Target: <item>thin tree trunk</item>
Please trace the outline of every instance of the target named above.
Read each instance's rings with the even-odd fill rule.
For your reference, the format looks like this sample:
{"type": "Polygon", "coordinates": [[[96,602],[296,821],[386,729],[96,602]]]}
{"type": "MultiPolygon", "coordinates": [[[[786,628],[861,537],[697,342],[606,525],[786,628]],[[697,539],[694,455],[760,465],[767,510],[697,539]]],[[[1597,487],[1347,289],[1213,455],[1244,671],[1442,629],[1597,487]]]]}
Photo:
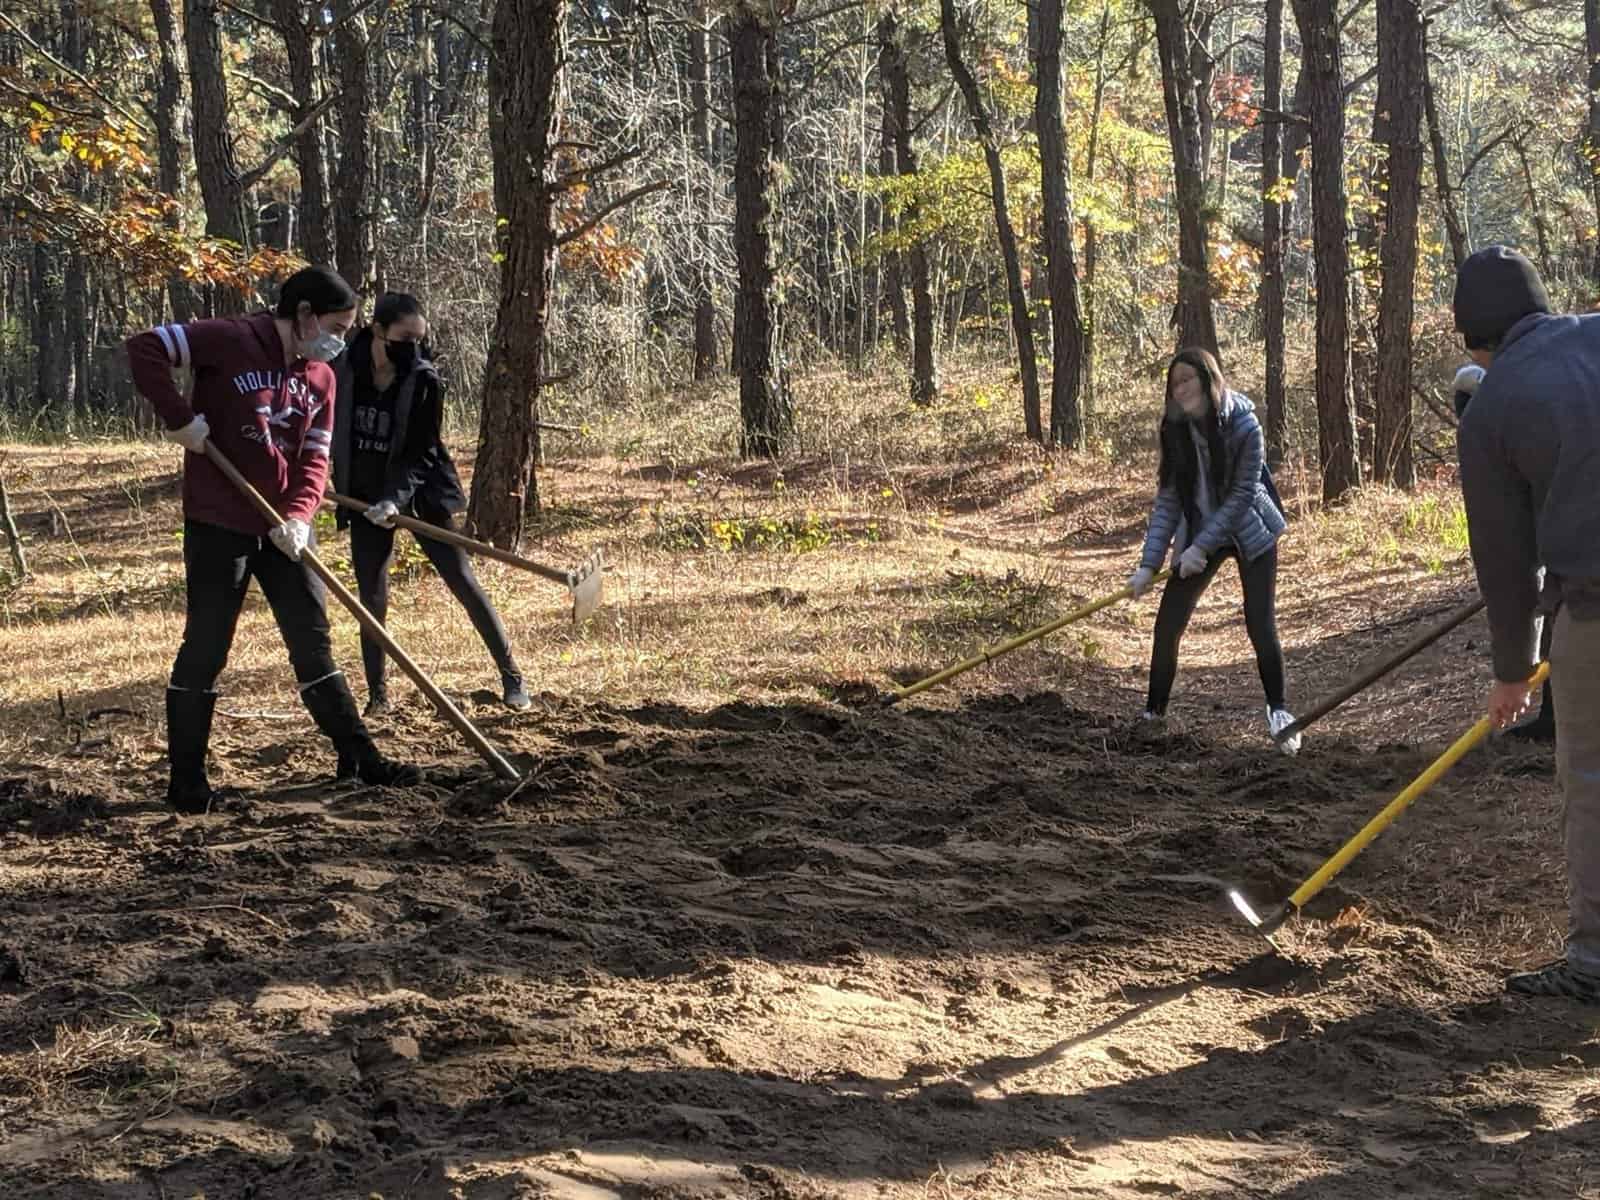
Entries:
{"type": "MultiPolygon", "coordinates": [[[[896,129],[908,118],[899,110],[894,89],[896,58],[904,56],[897,37],[898,21],[890,8],[880,18],[877,32],[879,54],[880,122],[879,173],[883,179],[899,175],[896,129]]],[[[883,253],[884,286],[889,296],[892,335],[896,353],[902,358],[909,353],[911,342],[910,320],[904,285],[904,255],[897,249],[890,248],[883,253]]],[[[900,220],[894,207],[885,202],[880,213],[883,233],[889,237],[898,231],[900,220]]]]}
{"type": "MultiPolygon", "coordinates": [[[[298,211],[299,241],[305,258],[312,263],[328,264],[334,261],[333,245],[330,227],[330,202],[327,166],[323,150],[323,122],[311,122],[298,136],[295,150],[301,182],[298,211]]],[[[307,21],[308,10],[297,0],[274,0],[274,16],[283,33],[289,69],[290,92],[296,105],[293,120],[297,126],[317,104],[315,47],[307,21]]]]}
{"type": "Polygon", "coordinates": [[[1173,320],[1181,344],[1218,352],[1209,263],[1209,241],[1204,212],[1206,175],[1203,154],[1203,111],[1209,107],[1193,71],[1193,41],[1180,0],[1147,0],[1155,19],[1169,137],[1171,143],[1179,226],[1178,298],[1173,320]]]}
{"type": "Polygon", "coordinates": [[[1539,257],[1539,267],[1545,279],[1554,279],[1553,275],[1549,232],[1543,206],[1534,180],[1526,144],[1527,130],[1510,140],[1518,160],[1526,191],[1529,209],[1534,219],[1539,257]]]}
{"type": "Polygon", "coordinates": [[[1074,217],[1071,186],[1071,169],[1063,109],[1064,71],[1062,57],[1065,17],[1064,0],[1039,0],[1038,20],[1040,36],[1037,75],[1036,112],[1042,172],[1042,199],[1049,260],[1049,285],[1053,354],[1051,398],[1051,442],[1081,449],[1085,431],[1080,402],[1083,363],[1083,325],[1074,250],[1074,217]]]}
{"type": "Polygon", "coordinates": [[[1421,139],[1422,107],[1415,81],[1424,68],[1424,18],[1416,0],[1378,0],[1378,50],[1380,61],[1377,133],[1387,148],[1381,243],[1382,284],[1377,330],[1376,409],[1374,471],[1377,481],[1390,481],[1407,490],[1415,486],[1411,374],[1417,246],[1423,152],[1421,139]]]}
{"type": "MultiPolygon", "coordinates": [[[[1467,240],[1464,224],[1457,203],[1455,189],[1451,186],[1443,131],[1437,107],[1431,64],[1426,52],[1426,30],[1425,26],[1422,74],[1424,108],[1430,138],[1434,176],[1454,265],[1458,267],[1467,257],[1467,240]]],[[[1597,177],[1595,192],[1597,213],[1600,213],[1600,177],[1597,177]]],[[[1600,261],[1597,261],[1597,278],[1600,278],[1600,261]]],[[[1586,3],[1596,3],[1600,0],[1586,0],[1586,3]]]]}
{"type": "Polygon", "coordinates": [[[539,404],[545,367],[546,332],[558,245],[555,222],[556,185],[554,163],[566,51],[568,0],[497,0],[492,23],[488,89],[496,209],[504,218],[498,310],[486,367],[469,519],[481,536],[501,547],[516,547],[538,503],[536,468],[539,452],[539,404]]]}
{"type": "MultiPolygon", "coordinates": [[[[171,230],[182,231],[184,165],[188,156],[184,134],[189,118],[184,96],[179,56],[178,24],[171,0],[150,0],[158,54],[155,97],[155,117],[158,158],[158,187],[174,201],[166,217],[166,224],[171,230]]],[[[198,309],[196,295],[187,281],[173,274],[167,282],[167,295],[174,320],[182,324],[194,318],[198,309]]]]}
{"type": "MultiPolygon", "coordinates": [[[[240,173],[234,154],[228,121],[227,90],[217,0],[184,0],[184,23],[188,70],[192,94],[193,152],[206,215],[206,235],[224,239],[246,248],[250,245],[240,173]]],[[[243,298],[229,288],[212,288],[211,306],[215,312],[237,312],[243,308],[243,298]]]]}
{"type": "Polygon", "coordinates": [[[947,61],[966,102],[976,135],[983,148],[989,174],[997,231],[1005,267],[1013,329],[1017,343],[1023,390],[1025,424],[1027,436],[1037,441],[1043,440],[1038,371],[1016,237],[1007,206],[1005,175],[998,144],[975,77],[962,59],[954,0],[941,0],[941,27],[947,61]]]}
{"type": "MultiPolygon", "coordinates": [[[[1586,58],[1587,120],[1579,151],[1589,176],[1590,192],[1594,204],[1596,225],[1600,228],[1600,0],[1584,0],[1584,15],[1586,58]]],[[[1595,257],[1591,269],[1591,282],[1600,287],[1600,237],[1596,238],[1595,257]]]]}
{"type": "MultiPolygon", "coordinates": [[[[1285,277],[1286,215],[1284,179],[1288,173],[1283,160],[1283,122],[1277,115],[1268,116],[1263,125],[1262,185],[1263,245],[1260,301],[1265,347],[1266,452],[1269,465],[1276,468],[1284,459],[1286,424],[1286,282],[1285,277]]],[[[1266,0],[1263,106],[1273,114],[1283,112],[1283,84],[1282,73],[1284,0],[1266,0]]]]}
{"type": "Polygon", "coordinates": [[[777,164],[783,132],[777,71],[775,16],[769,8],[740,0],[730,16],[728,30],[733,78],[736,144],[734,244],[738,264],[737,347],[741,408],[741,453],[748,457],[774,457],[780,453],[793,428],[793,415],[781,363],[780,301],[777,286],[777,248],[781,202],[777,164]]]}
{"type": "MultiPolygon", "coordinates": [[[[340,154],[334,186],[338,205],[334,215],[335,253],[339,272],[359,294],[370,295],[373,287],[375,203],[372,155],[374,112],[370,56],[372,42],[381,35],[381,21],[370,35],[365,16],[346,17],[335,30],[334,47],[341,93],[338,105],[340,113],[340,154]]],[[[546,10],[566,0],[546,0],[541,6],[546,10]]],[[[535,167],[543,160],[532,160],[535,167]]]]}
{"type": "MultiPolygon", "coordinates": [[[[1083,421],[1086,440],[1092,432],[1097,398],[1096,355],[1098,328],[1098,283],[1099,233],[1094,217],[1086,215],[1084,222],[1085,264],[1083,296],[1083,421]]],[[[1096,74],[1086,159],[1087,175],[1091,190],[1098,182],[1099,150],[1106,84],[1106,58],[1109,48],[1111,14],[1109,0],[1102,7],[1096,58],[1096,74]]]]}
{"type": "MultiPolygon", "coordinates": [[[[920,168],[912,134],[909,72],[903,29],[897,12],[891,8],[884,11],[879,21],[880,67],[885,77],[885,128],[893,134],[895,167],[902,178],[914,177],[920,168]]],[[[937,399],[940,390],[934,310],[927,243],[921,238],[904,253],[912,296],[911,348],[912,352],[911,400],[916,405],[930,405],[937,399]]],[[[919,207],[913,202],[906,207],[905,218],[914,228],[920,216],[919,207]]]]}
{"type": "Polygon", "coordinates": [[[1347,205],[1343,147],[1345,129],[1343,82],[1338,10],[1334,0],[1294,0],[1303,45],[1303,74],[1307,76],[1311,123],[1316,305],[1316,386],[1319,424],[1319,450],[1325,502],[1337,501],[1362,483],[1350,388],[1349,265],[1346,218],[1347,205]]]}
{"type": "Polygon", "coordinates": [[[718,353],[710,261],[712,242],[710,237],[713,215],[710,184],[713,165],[711,130],[710,62],[710,28],[714,19],[707,4],[701,3],[688,27],[689,89],[691,109],[689,130],[694,160],[691,165],[697,181],[691,195],[696,218],[702,225],[696,241],[697,261],[693,271],[694,317],[693,379],[703,381],[715,375],[718,353]]]}

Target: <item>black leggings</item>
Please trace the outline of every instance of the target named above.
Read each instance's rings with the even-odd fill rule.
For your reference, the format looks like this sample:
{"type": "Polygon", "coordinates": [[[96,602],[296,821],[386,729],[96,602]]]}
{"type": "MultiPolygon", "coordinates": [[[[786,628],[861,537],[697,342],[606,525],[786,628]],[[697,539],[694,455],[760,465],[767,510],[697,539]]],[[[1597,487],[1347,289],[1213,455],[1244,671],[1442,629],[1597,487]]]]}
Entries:
{"type": "Polygon", "coordinates": [[[226,664],[240,613],[252,576],[258,581],[285,642],[297,680],[303,688],[337,672],[332,655],[324,585],[306,567],[282,554],[265,536],[256,536],[186,519],[183,545],[186,591],[186,621],[183,640],[171,673],[171,686],[179,691],[210,692],[226,664]]]}
{"type": "MultiPolygon", "coordinates": [[[[466,551],[436,539],[418,536],[416,542],[468,616],[503,675],[517,673],[506,629],[473,571],[466,551]]],[[[362,604],[381,622],[387,621],[389,570],[397,530],[383,528],[357,515],[350,523],[352,561],[362,604]]],[[[369,693],[383,690],[387,657],[381,645],[364,632],[361,639],[364,667],[369,693]]]]}
{"type": "MultiPolygon", "coordinates": [[[[1163,592],[1157,616],[1151,664],[1147,710],[1158,715],[1165,712],[1176,675],[1179,644],[1198,602],[1224,560],[1238,555],[1232,548],[1211,555],[1203,572],[1183,579],[1174,571],[1163,592]]],[[[1256,654],[1259,672],[1269,708],[1283,708],[1286,702],[1285,667],[1275,619],[1276,551],[1275,547],[1249,563],[1240,562],[1247,630],[1256,654]]]]}

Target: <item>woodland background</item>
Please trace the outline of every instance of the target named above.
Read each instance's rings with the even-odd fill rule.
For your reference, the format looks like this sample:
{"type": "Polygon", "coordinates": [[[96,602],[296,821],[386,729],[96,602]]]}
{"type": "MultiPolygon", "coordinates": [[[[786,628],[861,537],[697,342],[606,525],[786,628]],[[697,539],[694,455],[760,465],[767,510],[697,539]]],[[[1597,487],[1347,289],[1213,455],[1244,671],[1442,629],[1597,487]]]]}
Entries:
{"type": "Polygon", "coordinates": [[[1117,0],[903,3],[463,0],[15,0],[0,17],[0,438],[32,440],[149,428],[119,351],[123,337],[153,323],[247,309],[302,260],[334,264],[365,296],[400,288],[423,297],[451,386],[452,421],[479,434],[472,518],[485,536],[514,542],[537,512],[540,435],[580,445],[604,419],[695,388],[724,389],[720,443],[742,455],[771,456],[801,448],[805,383],[825,371],[894,385],[871,392],[890,420],[950,402],[949,367],[977,365],[986,381],[955,399],[1011,414],[1010,435],[1116,456],[1118,409],[1138,390],[1137,430],[1148,444],[1160,367],[1178,343],[1209,345],[1263,408],[1273,459],[1301,463],[1331,501],[1368,481],[1403,485],[1453,458],[1441,375],[1459,355],[1447,316],[1453,265],[1473,247],[1506,240],[1536,259],[1560,305],[1587,307],[1600,287],[1600,178],[1594,169],[1600,0],[1511,2],[1117,0]]]}

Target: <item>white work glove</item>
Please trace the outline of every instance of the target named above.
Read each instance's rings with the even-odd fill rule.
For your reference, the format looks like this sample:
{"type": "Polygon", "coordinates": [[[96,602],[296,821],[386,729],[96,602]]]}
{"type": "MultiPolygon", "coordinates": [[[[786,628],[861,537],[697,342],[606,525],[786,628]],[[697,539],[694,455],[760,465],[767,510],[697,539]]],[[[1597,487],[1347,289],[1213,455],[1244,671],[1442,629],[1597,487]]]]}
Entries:
{"type": "Polygon", "coordinates": [[[310,534],[310,525],[304,521],[292,518],[271,530],[268,535],[274,546],[292,560],[298,562],[309,544],[310,534]]]}
{"type": "Polygon", "coordinates": [[[1184,551],[1179,561],[1179,573],[1181,578],[1187,578],[1200,574],[1205,570],[1208,560],[1208,555],[1197,545],[1192,545],[1184,551]]]}
{"type": "Polygon", "coordinates": [[[203,454],[205,443],[209,436],[209,427],[204,415],[196,414],[189,423],[177,429],[165,430],[165,438],[182,446],[188,453],[203,454]]]}
{"type": "Polygon", "coordinates": [[[397,504],[392,500],[385,499],[369,507],[364,514],[367,520],[380,527],[391,530],[395,525],[395,519],[399,512],[397,504]]]}
{"type": "Polygon", "coordinates": [[[1474,394],[1479,384],[1486,373],[1484,368],[1476,364],[1466,364],[1459,368],[1455,374],[1453,382],[1453,390],[1470,396],[1474,394]]]}
{"type": "Polygon", "coordinates": [[[1133,598],[1137,599],[1143,596],[1151,587],[1154,579],[1155,573],[1152,569],[1142,566],[1133,573],[1128,582],[1133,598]]]}

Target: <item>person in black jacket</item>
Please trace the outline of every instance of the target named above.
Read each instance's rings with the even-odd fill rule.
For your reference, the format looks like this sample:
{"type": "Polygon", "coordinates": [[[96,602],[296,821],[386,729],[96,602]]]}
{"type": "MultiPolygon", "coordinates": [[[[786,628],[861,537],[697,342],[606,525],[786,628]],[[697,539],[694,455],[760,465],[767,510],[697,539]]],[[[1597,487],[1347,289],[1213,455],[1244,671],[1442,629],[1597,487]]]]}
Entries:
{"type": "MultiPolygon", "coordinates": [[[[339,526],[350,528],[352,560],[362,603],[381,621],[387,619],[389,570],[395,538],[395,517],[402,514],[448,528],[466,508],[466,498],[458,473],[441,438],[443,386],[425,348],[427,325],[415,296],[389,292],[378,299],[370,326],[357,335],[335,364],[342,403],[336,408],[333,473],[337,491],[371,503],[363,519],[352,520],[345,509],[338,514],[339,526]]],[[[532,706],[511,649],[506,629],[473,571],[464,549],[422,536],[417,543],[469,617],[500,671],[505,704],[518,711],[532,706]]],[[[384,650],[363,632],[362,645],[370,714],[387,708],[384,650]]]]}

